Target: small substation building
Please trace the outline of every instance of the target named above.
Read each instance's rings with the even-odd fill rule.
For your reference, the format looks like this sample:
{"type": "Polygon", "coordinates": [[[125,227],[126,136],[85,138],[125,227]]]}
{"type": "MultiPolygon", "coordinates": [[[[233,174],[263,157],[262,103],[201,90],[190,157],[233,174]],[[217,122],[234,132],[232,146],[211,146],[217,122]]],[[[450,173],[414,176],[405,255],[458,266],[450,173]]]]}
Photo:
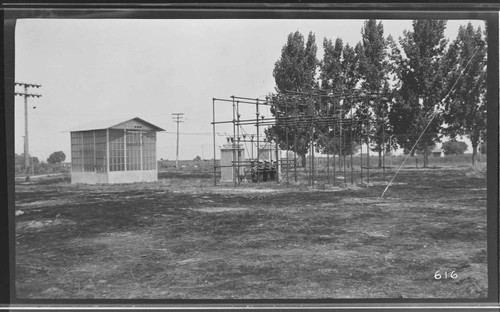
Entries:
{"type": "Polygon", "coordinates": [[[158,177],[156,154],[156,133],[165,130],[137,117],[133,119],[96,122],[71,130],[71,183],[101,184],[114,183],[149,182],[157,181],[158,177]]]}

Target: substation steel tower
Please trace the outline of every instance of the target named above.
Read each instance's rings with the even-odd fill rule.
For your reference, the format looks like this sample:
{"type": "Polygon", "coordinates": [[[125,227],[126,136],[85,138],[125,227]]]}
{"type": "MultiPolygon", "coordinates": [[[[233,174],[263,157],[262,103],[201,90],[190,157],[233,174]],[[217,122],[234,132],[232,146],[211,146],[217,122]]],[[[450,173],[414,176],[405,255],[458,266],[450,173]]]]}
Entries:
{"type": "MultiPolygon", "coordinates": [[[[359,174],[360,182],[363,183],[363,170],[366,170],[366,183],[370,182],[370,140],[375,137],[369,130],[381,122],[383,151],[382,155],[383,177],[385,181],[385,154],[386,138],[385,133],[386,111],[381,121],[373,120],[370,116],[362,117],[356,117],[354,113],[356,103],[362,103],[366,101],[378,101],[382,103],[388,101],[382,94],[356,89],[349,92],[330,92],[320,89],[312,89],[308,91],[301,91],[285,90],[282,94],[272,95],[263,99],[232,96],[228,99],[212,98],[213,114],[214,185],[216,185],[217,166],[215,161],[216,151],[215,136],[217,124],[233,124],[233,134],[230,142],[236,143],[247,142],[245,135],[241,141],[239,130],[241,126],[255,126],[256,130],[257,155],[255,159],[252,151],[252,160],[257,160],[261,152],[260,143],[261,137],[260,127],[276,126],[283,129],[285,137],[285,146],[289,149],[289,131],[293,133],[293,149],[294,158],[292,162],[295,182],[297,182],[297,154],[298,148],[297,135],[299,127],[304,128],[308,133],[303,135],[308,138],[301,145],[308,144],[310,152],[310,166],[303,167],[310,186],[314,188],[316,178],[325,171],[328,184],[330,184],[330,162],[333,161],[333,186],[336,186],[336,174],[341,172],[341,159],[343,163],[343,182],[348,183],[348,171],[346,167],[346,150],[352,148],[354,142],[359,142],[359,147],[366,141],[366,168],[363,164],[363,150],[360,150],[359,174]],[[315,132],[331,138],[326,147],[326,165],[322,169],[315,161],[315,151],[316,145],[314,139],[315,132]],[[231,103],[233,107],[233,120],[216,120],[215,107],[215,102],[222,102],[231,103]],[[264,118],[259,111],[259,106],[271,106],[281,104],[281,111],[276,111],[276,116],[269,118],[264,118]],[[241,118],[239,111],[239,104],[255,105],[255,117],[241,118]],[[315,108],[316,104],[330,112],[326,115],[318,114],[315,108]],[[339,165],[338,171],[336,167],[335,155],[338,155],[339,165]],[[329,154],[332,147],[333,155],[329,154]]],[[[287,149],[285,160],[280,160],[281,164],[285,163],[283,177],[288,188],[290,162],[287,149]]],[[[224,167],[231,167],[239,172],[239,167],[249,165],[233,156],[233,163],[224,167]]],[[[353,152],[351,149],[349,167],[350,175],[350,183],[354,184],[353,152]]],[[[254,135],[250,135],[250,144],[254,145],[254,135]]],[[[275,157],[278,161],[278,149],[275,157]]],[[[278,147],[278,140],[276,140],[276,150],[278,147]]],[[[362,108],[366,108],[366,104],[362,104],[362,108]]],[[[235,182],[235,186],[240,183],[235,182]]]]}

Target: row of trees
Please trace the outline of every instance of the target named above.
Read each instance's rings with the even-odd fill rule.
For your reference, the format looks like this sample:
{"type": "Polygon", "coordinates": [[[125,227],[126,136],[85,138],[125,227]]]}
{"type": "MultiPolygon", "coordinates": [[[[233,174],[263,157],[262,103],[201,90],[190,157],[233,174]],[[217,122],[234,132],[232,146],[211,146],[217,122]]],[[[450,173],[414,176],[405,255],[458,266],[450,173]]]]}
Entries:
{"type": "MultiPolygon", "coordinates": [[[[34,167],[35,171],[38,169],[42,169],[42,171],[48,171],[48,165],[56,165],[62,163],[66,159],[66,155],[61,151],[55,151],[47,158],[47,162],[41,161],[36,157],[31,157],[30,161],[30,165],[34,167]]],[[[18,171],[23,172],[26,170],[25,165],[25,160],[24,153],[19,154],[15,154],[15,166],[18,171]]]]}
{"type": "Polygon", "coordinates": [[[486,32],[470,24],[460,27],[456,40],[449,42],[444,38],[445,20],[414,20],[411,31],[406,30],[397,42],[391,36],[385,37],[382,21],[366,20],[361,30],[361,40],[353,47],[338,38],[334,41],[324,38],[323,43],[323,60],[317,60],[317,48],[315,35],[311,31],[306,39],[299,31],[290,33],[273,70],[276,86],[275,99],[286,99],[286,101],[274,100],[270,112],[276,117],[303,115],[310,108],[316,116],[329,116],[371,121],[356,124],[347,129],[323,123],[314,126],[314,133],[308,123],[297,123],[293,126],[279,121],[265,132],[269,138],[275,139],[283,150],[294,150],[301,156],[308,154],[311,139],[319,152],[343,155],[352,153],[358,143],[369,143],[371,149],[380,155],[384,150],[388,151],[398,146],[407,150],[411,149],[425,130],[416,147],[424,154],[424,166],[430,149],[445,136],[453,139],[458,136],[467,136],[471,141],[473,153],[472,162],[476,160],[478,144],[486,139],[486,32]],[[285,96],[289,91],[319,94],[308,99],[291,100],[285,96]],[[343,131],[344,135],[340,143],[339,131],[343,131]],[[356,98],[354,90],[361,90],[356,98]],[[303,101],[309,101],[309,105],[304,106],[303,101]]]}

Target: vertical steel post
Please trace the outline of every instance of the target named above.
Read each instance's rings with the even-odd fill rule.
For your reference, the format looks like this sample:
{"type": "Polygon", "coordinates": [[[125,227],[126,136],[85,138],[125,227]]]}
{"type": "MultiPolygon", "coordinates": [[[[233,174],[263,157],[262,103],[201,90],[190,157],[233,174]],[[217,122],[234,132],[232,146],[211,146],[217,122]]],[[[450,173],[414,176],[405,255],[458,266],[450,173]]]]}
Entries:
{"type": "Polygon", "coordinates": [[[362,133],[361,131],[359,139],[360,147],[360,182],[363,183],[363,171],[362,167],[363,163],[363,155],[362,151],[363,145],[362,133]]]}
{"type": "Polygon", "coordinates": [[[95,172],[97,168],[96,161],[96,145],[95,130],[92,131],[93,137],[93,143],[92,141],[93,145],[93,171],[95,172]]]}
{"type": "Polygon", "coordinates": [[[251,159],[252,161],[254,157],[252,156],[254,156],[253,153],[253,146],[254,142],[253,144],[254,135],[252,133],[251,138],[251,159]]]}
{"type": "Polygon", "coordinates": [[[240,147],[240,122],[239,105],[239,101],[237,101],[236,104],[236,108],[237,126],[236,124],[237,132],[237,152],[236,150],[237,156],[237,172],[236,174],[237,184],[240,185],[240,152],[241,154],[240,147]]]}
{"type": "Polygon", "coordinates": [[[330,184],[330,180],[329,163],[330,162],[329,155],[329,142],[327,142],[327,184],[330,184]]]}
{"type": "Polygon", "coordinates": [[[297,181],[297,134],[298,126],[297,128],[298,123],[296,119],[295,121],[295,125],[294,142],[294,179],[296,183],[297,181]]]}
{"type": "Polygon", "coordinates": [[[257,155],[256,159],[257,169],[257,183],[259,183],[259,177],[261,173],[263,172],[259,173],[259,154],[260,156],[259,147],[260,142],[259,137],[259,101],[260,100],[256,99],[256,137],[257,135],[256,141],[257,155]]]}
{"type": "Polygon", "coordinates": [[[213,126],[213,159],[214,177],[214,186],[216,186],[216,140],[215,136],[216,131],[215,116],[215,100],[214,98],[212,99],[213,103],[213,126]]]}
{"type": "Polygon", "coordinates": [[[337,185],[336,184],[336,140],[336,126],[337,122],[336,118],[335,103],[334,106],[334,112],[333,131],[333,186],[337,185]]]}
{"type": "Polygon", "coordinates": [[[358,120],[358,126],[360,127],[360,131],[359,140],[361,150],[360,165],[360,175],[361,183],[363,183],[363,167],[362,169],[363,163],[363,155],[362,151],[363,145],[363,133],[364,123],[363,121],[359,122],[358,120]]]}
{"type": "MultiPolygon", "coordinates": [[[[326,143],[327,163],[327,184],[330,184],[330,156],[329,158],[330,152],[330,127],[329,122],[326,123],[327,127],[327,138],[326,143]]],[[[326,110],[325,110],[327,118],[328,117],[330,117],[330,110],[329,103],[329,99],[327,98],[325,102],[326,106],[326,110]]]]}
{"type": "Polygon", "coordinates": [[[310,136],[311,142],[311,164],[310,168],[311,172],[311,185],[313,189],[314,187],[314,137],[313,139],[314,133],[314,104],[312,95],[309,96],[310,100],[310,104],[311,124],[311,132],[310,136]]]}
{"type": "Polygon", "coordinates": [[[369,150],[369,125],[367,120],[367,129],[368,127],[367,136],[367,183],[369,183],[369,174],[370,164],[369,159],[370,155],[369,150]]]}
{"type": "Polygon", "coordinates": [[[235,147],[236,139],[236,124],[235,113],[236,115],[235,108],[235,103],[234,96],[232,96],[233,120],[232,118],[233,129],[232,148],[232,158],[231,160],[233,176],[233,182],[235,187],[237,185],[236,178],[235,167],[236,151],[235,147]]]}
{"type": "MultiPolygon", "coordinates": [[[[280,158],[279,156],[278,139],[276,135],[275,140],[275,148],[276,154],[275,175],[276,183],[279,184],[280,182],[281,169],[279,166],[279,162],[280,158]]],[[[272,163],[271,166],[272,168],[272,163]]]]}
{"type": "Polygon", "coordinates": [[[286,173],[287,183],[287,187],[289,187],[289,147],[288,128],[288,102],[285,97],[285,126],[286,146],[286,173]]]}
{"type": "MultiPolygon", "coordinates": [[[[304,169],[306,174],[308,185],[311,185],[311,177],[310,170],[309,170],[311,165],[310,162],[311,156],[310,158],[311,150],[307,149],[307,145],[310,145],[310,142],[307,142],[307,120],[308,120],[307,116],[308,112],[308,108],[306,108],[306,110],[303,125],[304,125],[305,133],[304,147],[307,151],[304,155],[305,159],[304,162],[305,166],[304,169]],[[309,164],[307,158],[309,155],[309,164]]],[[[307,105],[307,98],[306,100],[305,99],[307,105]]]]}
{"type": "Polygon", "coordinates": [[[383,132],[382,145],[383,150],[382,153],[383,153],[382,157],[383,163],[382,162],[383,170],[383,176],[384,182],[386,178],[385,167],[385,153],[386,149],[385,138],[385,106],[384,108],[383,116],[382,127],[383,132]]]}
{"type": "MultiPolygon", "coordinates": [[[[345,139],[346,135],[345,134],[344,123],[343,108],[341,112],[342,116],[342,121],[341,125],[342,129],[342,141],[343,145],[342,152],[343,166],[344,184],[347,183],[346,168],[346,143],[345,139]]],[[[343,100],[342,106],[344,106],[344,102],[343,100]]]]}
{"type": "Polygon", "coordinates": [[[352,127],[352,113],[351,111],[350,126],[350,160],[351,178],[351,184],[355,184],[353,182],[353,144],[352,127]]]}

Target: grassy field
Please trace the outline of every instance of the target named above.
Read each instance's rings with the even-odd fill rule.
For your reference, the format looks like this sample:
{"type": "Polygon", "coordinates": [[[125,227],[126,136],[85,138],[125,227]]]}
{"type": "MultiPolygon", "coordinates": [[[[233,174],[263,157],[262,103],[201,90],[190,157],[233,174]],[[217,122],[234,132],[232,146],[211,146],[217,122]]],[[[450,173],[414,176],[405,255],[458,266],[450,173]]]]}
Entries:
{"type": "Polygon", "coordinates": [[[379,198],[386,184],[381,181],[380,171],[372,170],[373,185],[325,185],[313,190],[305,185],[286,186],[273,183],[243,184],[237,188],[227,185],[213,186],[213,179],[208,172],[172,170],[161,172],[159,182],[116,185],[71,185],[68,178],[50,178],[16,183],[16,289],[18,298],[62,298],[229,299],[400,298],[478,298],[487,296],[486,233],[486,187],[485,172],[467,167],[451,167],[444,169],[403,169],[384,199],[379,198]],[[433,277],[438,270],[443,277],[438,280],[433,277]],[[449,278],[452,271],[457,274],[457,278],[449,278]]]}

